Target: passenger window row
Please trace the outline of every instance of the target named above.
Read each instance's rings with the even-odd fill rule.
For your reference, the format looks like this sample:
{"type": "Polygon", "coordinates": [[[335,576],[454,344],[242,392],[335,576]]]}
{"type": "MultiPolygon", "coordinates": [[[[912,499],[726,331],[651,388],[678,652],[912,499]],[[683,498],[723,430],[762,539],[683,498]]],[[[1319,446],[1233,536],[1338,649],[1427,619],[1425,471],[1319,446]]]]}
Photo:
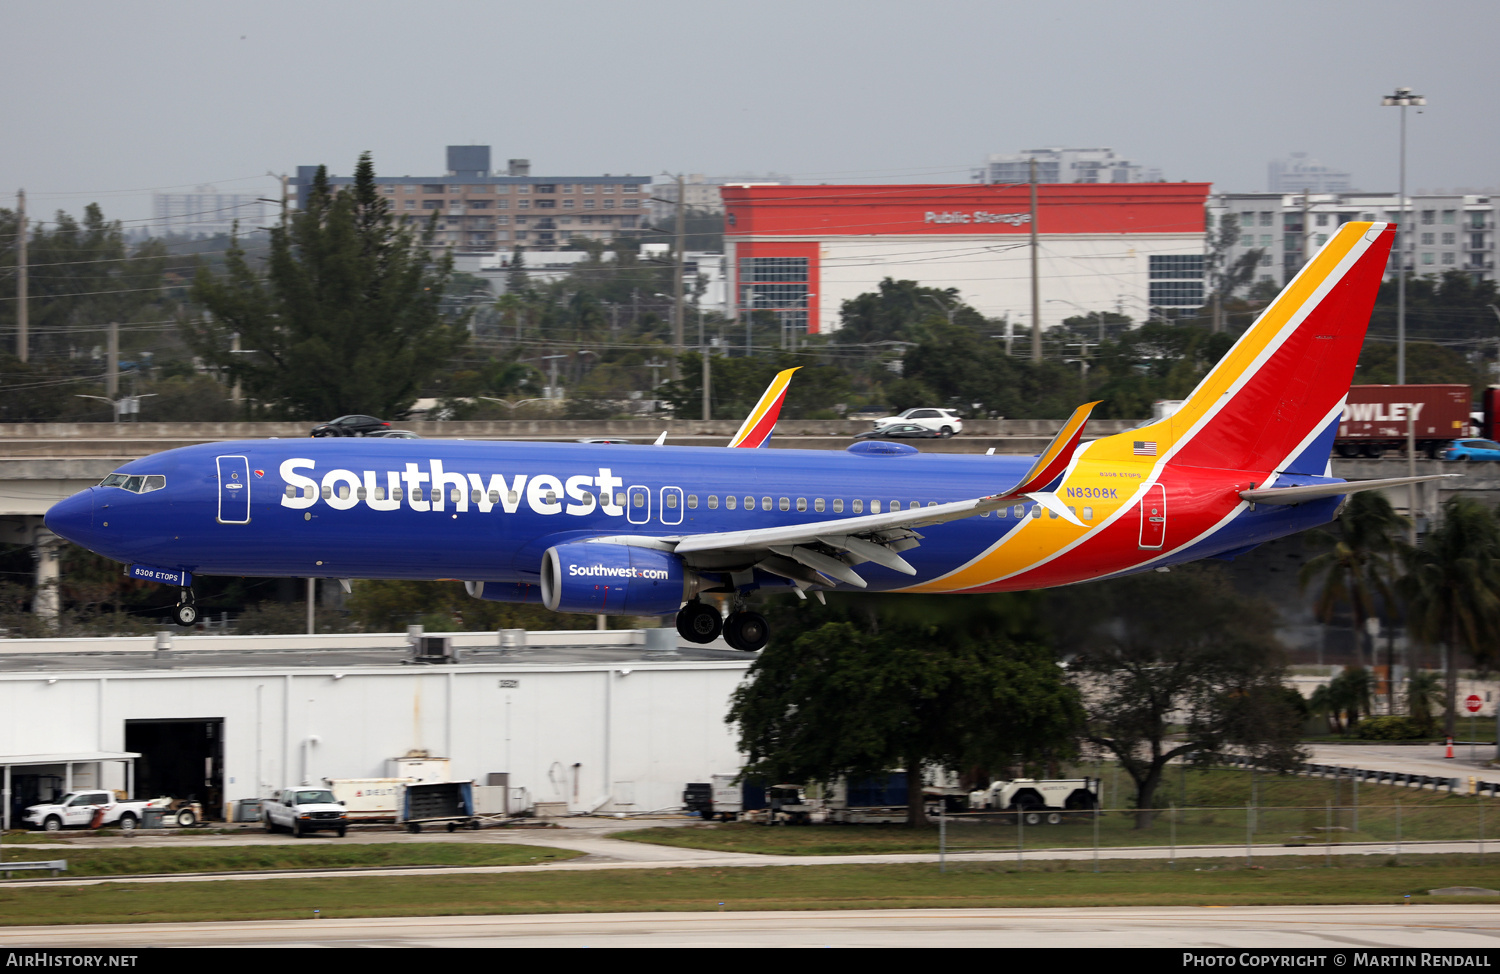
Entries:
{"type": "MultiPolygon", "coordinates": [[[[827,499],[798,497],[794,499],[797,512],[808,512],[842,514],[847,512],[844,498],[827,499]]],[[[1043,510],[1042,505],[1016,505],[993,512],[999,518],[1041,518],[1043,510]]],[[[793,498],[762,496],[759,500],[760,510],[791,511],[793,498]]],[[[883,502],[879,499],[870,499],[867,512],[878,515],[883,508],[894,513],[904,507],[899,499],[883,502]]],[[[303,492],[288,484],[285,488],[285,497],[313,499],[318,495],[317,488],[309,486],[303,492]]],[[[866,500],[854,499],[848,503],[847,513],[866,514],[866,500]]],[[[641,491],[629,496],[628,505],[641,510],[646,504],[646,495],[641,491]]],[[[731,511],[738,510],[741,499],[733,494],[722,498],[723,509],[731,511]]],[[[665,508],[676,510],[678,506],[678,494],[669,491],[663,495],[665,508]]],[[[1093,520],[1093,507],[1083,507],[1081,515],[1075,506],[1067,509],[1087,522],[1093,520]]],[[[719,510],[722,501],[718,495],[708,495],[704,498],[708,510],[719,510]]],[[[685,499],[687,509],[694,510],[700,507],[700,495],[688,494],[685,499]]],[[[342,484],[336,489],[339,499],[348,499],[352,493],[349,484],[342,484]]],[[[754,496],[745,495],[743,501],[745,511],[754,510],[758,504],[754,496]]],[[[462,492],[454,488],[448,492],[448,500],[455,505],[462,500],[462,492]]],[[[468,499],[477,505],[485,496],[481,490],[470,490],[468,499]]],[[[519,491],[508,491],[506,503],[514,507],[520,500],[519,491]]],[[[424,500],[424,488],[415,487],[410,490],[411,500],[424,500]]],[[[613,506],[626,507],[626,493],[615,493],[613,506]]],[[[399,501],[405,499],[403,488],[389,490],[391,500],[399,501]]],[[[547,491],[544,496],[545,503],[555,504],[560,501],[555,491],[547,491]]],[[[335,489],[326,485],[321,488],[322,499],[333,499],[335,489]]],[[[387,489],[378,486],[374,491],[375,500],[387,500],[387,489]]],[[[487,497],[491,504],[500,503],[500,491],[490,490],[487,497]]],[[[359,501],[367,499],[367,488],[360,487],[352,495],[359,501]]],[[[162,482],[143,490],[161,489],[165,478],[152,476],[144,480],[162,482]]],[[[129,486],[109,480],[123,475],[113,474],[100,486],[129,486]]],[[[905,509],[916,510],[924,506],[921,501],[908,501],[905,509]]],[[[591,506],[594,495],[584,492],[581,502],[591,506]]],[[[925,507],[937,507],[937,501],[927,501],[925,507]]],[[[990,517],[992,512],[983,512],[980,517],[990,517]]],[[[1055,519],[1058,515],[1048,511],[1049,516],[1055,519]]]]}

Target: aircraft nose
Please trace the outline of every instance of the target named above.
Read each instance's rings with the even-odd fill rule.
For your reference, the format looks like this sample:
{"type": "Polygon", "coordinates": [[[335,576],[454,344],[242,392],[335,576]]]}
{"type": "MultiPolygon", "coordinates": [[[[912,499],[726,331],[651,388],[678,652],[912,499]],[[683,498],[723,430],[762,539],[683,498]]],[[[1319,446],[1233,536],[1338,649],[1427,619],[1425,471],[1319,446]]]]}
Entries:
{"type": "Polygon", "coordinates": [[[93,488],[89,488],[59,502],[53,505],[44,516],[44,522],[47,528],[60,537],[86,547],[93,528],[93,488]]]}

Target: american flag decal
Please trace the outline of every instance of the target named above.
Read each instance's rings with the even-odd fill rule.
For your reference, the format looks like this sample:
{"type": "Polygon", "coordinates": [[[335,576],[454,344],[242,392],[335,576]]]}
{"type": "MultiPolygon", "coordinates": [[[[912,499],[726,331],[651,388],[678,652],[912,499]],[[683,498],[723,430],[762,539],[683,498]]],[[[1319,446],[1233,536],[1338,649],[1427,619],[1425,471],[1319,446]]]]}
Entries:
{"type": "Polygon", "coordinates": [[[1157,441],[1134,441],[1133,446],[1133,454],[1137,456],[1157,456],[1157,441]]]}

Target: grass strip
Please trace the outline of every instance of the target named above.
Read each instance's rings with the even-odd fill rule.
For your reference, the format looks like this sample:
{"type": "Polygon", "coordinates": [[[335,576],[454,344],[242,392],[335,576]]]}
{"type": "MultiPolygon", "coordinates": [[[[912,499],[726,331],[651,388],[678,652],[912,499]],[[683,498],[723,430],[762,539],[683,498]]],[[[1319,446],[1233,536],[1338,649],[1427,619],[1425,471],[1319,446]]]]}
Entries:
{"type": "MultiPolygon", "coordinates": [[[[1199,906],[1401,903],[1409,893],[1413,901],[1434,902],[1425,891],[1445,886],[1497,886],[1500,868],[1461,856],[1431,856],[1319,866],[1291,857],[1267,860],[1250,869],[1230,858],[1171,869],[1161,861],[1108,861],[1097,874],[1089,863],[962,864],[940,875],[935,864],[842,865],[736,868],[675,868],[478,875],[280,879],[253,882],[210,881],[155,884],[125,881],[82,887],[0,888],[0,925],[260,920],[323,917],[486,915],[660,911],[949,908],[986,907],[1199,906]]],[[[1440,901],[1500,903],[1500,896],[1440,901]]]]}
{"type": "MultiPolygon", "coordinates": [[[[1351,779],[1319,779],[1288,775],[1256,774],[1241,770],[1173,768],[1157,793],[1157,803],[1176,808],[1159,814],[1148,828],[1139,828],[1135,809],[1109,808],[1100,815],[1099,840],[1101,847],[1214,845],[1243,846],[1249,833],[1256,845],[1320,845],[1331,835],[1333,843],[1492,840],[1500,837],[1500,801],[1431,790],[1408,789],[1366,783],[1357,787],[1351,779]],[[1247,823],[1247,803],[1253,803],[1253,823],[1247,823]]],[[[816,825],[784,829],[741,823],[636,830],[612,834],[614,838],[680,847],[751,853],[809,856],[922,852],[937,853],[939,827],[935,824],[914,830],[902,825],[816,825]]],[[[979,823],[950,818],[946,843],[952,851],[999,851],[1053,848],[1085,849],[1094,846],[1094,823],[1088,817],[1018,830],[1014,823],[979,823]]],[[[1088,774],[1114,774],[1107,766],[1081,769],[1088,774]]],[[[1119,793],[1118,781],[1106,793],[1119,793]]]]}
{"type": "MultiPolygon", "coordinates": [[[[584,854],[576,851],[503,843],[437,843],[320,844],[316,845],[286,844],[227,847],[196,846],[94,849],[70,849],[65,852],[50,852],[41,858],[60,858],[68,860],[67,878],[210,872],[426,866],[480,866],[519,865],[567,860],[584,854]]],[[[34,850],[0,849],[0,861],[33,861],[40,857],[34,850]]]]}

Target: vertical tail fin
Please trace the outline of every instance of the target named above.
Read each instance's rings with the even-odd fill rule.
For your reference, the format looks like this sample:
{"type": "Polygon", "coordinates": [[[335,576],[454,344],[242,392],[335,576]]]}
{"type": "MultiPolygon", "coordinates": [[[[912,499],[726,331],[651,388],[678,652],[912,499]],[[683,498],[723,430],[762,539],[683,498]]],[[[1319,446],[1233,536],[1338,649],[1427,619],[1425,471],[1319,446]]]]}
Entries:
{"type": "Polygon", "coordinates": [[[1394,237],[1393,224],[1354,222],[1344,224],[1209,372],[1173,417],[1118,436],[1097,455],[1152,456],[1187,465],[1236,469],[1324,472],[1333,435],[1349,389],[1394,237]]]}
{"type": "Polygon", "coordinates": [[[729,444],[729,448],[757,448],[765,446],[769,440],[779,416],[792,375],[800,366],[779,372],[774,378],[729,444]]]}

